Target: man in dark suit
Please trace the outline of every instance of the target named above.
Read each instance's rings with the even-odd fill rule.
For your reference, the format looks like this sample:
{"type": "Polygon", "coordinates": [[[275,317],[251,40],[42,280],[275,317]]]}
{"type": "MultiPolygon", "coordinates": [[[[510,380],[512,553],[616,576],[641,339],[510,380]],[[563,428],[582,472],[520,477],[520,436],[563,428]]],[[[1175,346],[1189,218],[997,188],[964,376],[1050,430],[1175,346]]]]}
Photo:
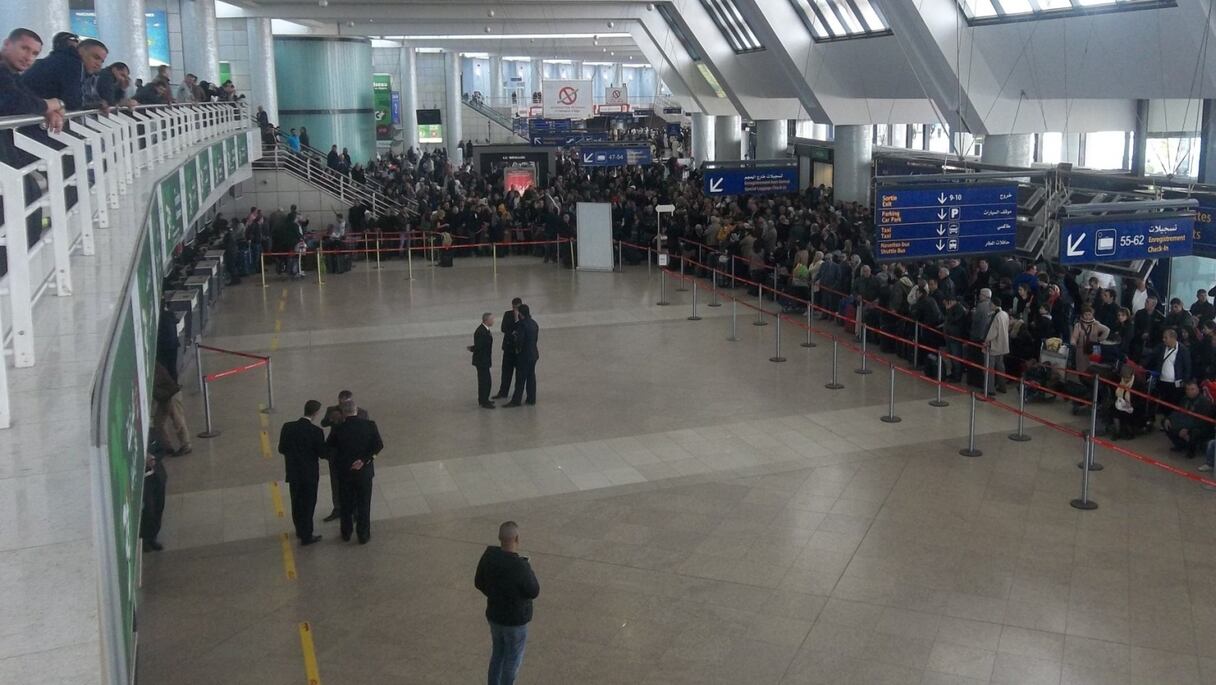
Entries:
{"type": "Polygon", "coordinates": [[[490,399],[490,392],[492,381],[491,373],[493,346],[491,328],[494,322],[493,313],[483,313],[481,322],[474,334],[474,345],[467,347],[472,354],[472,365],[477,369],[478,387],[478,402],[480,407],[486,409],[494,409],[495,405],[490,399]]]}
{"type": "Polygon", "coordinates": [[[326,457],[326,445],[324,431],[314,423],[321,408],[321,402],[309,399],[304,406],[304,415],[296,421],[285,423],[281,429],[278,450],[285,458],[285,479],[289,486],[292,518],[296,533],[301,545],[309,545],[320,541],[323,537],[313,534],[313,518],[315,510],[319,477],[319,460],[326,457]]]}
{"type": "Polygon", "coordinates": [[[340,402],[342,421],[332,427],[327,443],[331,451],[330,461],[331,469],[337,472],[340,500],[341,535],[344,541],[349,541],[353,528],[357,533],[360,544],[366,544],[370,538],[370,509],[375,457],[384,447],[375,422],[361,417],[352,398],[340,402]]]}
{"type": "Polygon", "coordinates": [[[514,394],[511,402],[503,406],[510,407],[520,407],[526,387],[527,395],[526,403],[533,406],[536,402],[536,387],[535,368],[539,358],[538,345],[539,327],[530,315],[529,305],[521,304],[518,309],[520,319],[516,325],[515,335],[517,344],[517,375],[514,394]]]}
{"type": "MultiPolygon", "coordinates": [[[[343,400],[353,400],[353,393],[349,390],[341,390],[338,395],[338,404],[328,407],[325,412],[320,424],[322,428],[330,428],[342,422],[343,418],[340,406],[343,400]]],[[[332,507],[330,514],[323,518],[324,523],[336,520],[340,517],[340,498],[338,480],[336,471],[332,466],[331,460],[330,476],[332,507]]],[[[359,417],[366,420],[370,418],[366,410],[361,407],[357,409],[359,417]]]]}
{"type": "Polygon", "coordinates": [[[502,347],[501,382],[499,390],[493,399],[507,399],[510,395],[510,387],[516,364],[516,344],[514,333],[518,318],[518,308],[523,302],[517,297],[512,299],[512,309],[504,313],[500,329],[503,335],[502,347]]]}

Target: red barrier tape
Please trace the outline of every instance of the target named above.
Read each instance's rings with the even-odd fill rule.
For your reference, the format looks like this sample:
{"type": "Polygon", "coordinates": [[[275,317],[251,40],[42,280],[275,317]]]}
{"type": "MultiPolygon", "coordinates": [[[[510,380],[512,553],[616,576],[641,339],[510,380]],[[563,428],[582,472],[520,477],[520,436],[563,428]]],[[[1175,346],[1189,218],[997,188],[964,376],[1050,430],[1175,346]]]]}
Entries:
{"type": "MultiPolygon", "coordinates": [[[[421,252],[425,253],[432,250],[431,246],[410,246],[408,247],[389,247],[365,249],[311,249],[304,252],[264,252],[260,254],[264,257],[288,257],[344,254],[354,254],[397,253],[404,251],[421,252]]],[[[489,242],[433,247],[436,252],[453,249],[465,249],[483,247],[490,247],[507,248],[517,246],[546,245],[556,245],[560,246],[574,242],[570,239],[563,239],[543,241],[506,241],[495,243],[489,242]]]]}
{"type": "Polygon", "coordinates": [[[1204,476],[1184,470],[1172,465],[1150,457],[1132,451],[1100,438],[1094,438],[1094,444],[1154,467],[1209,487],[1216,487],[1216,481],[1204,476]]]}
{"type": "Polygon", "coordinates": [[[204,376],[205,381],[209,383],[231,376],[235,375],[257,368],[263,367],[268,363],[266,359],[262,359],[243,366],[235,367],[204,376]]]}
{"type": "Polygon", "coordinates": [[[229,350],[201,344],[198,345],[199,350],[200,349],[226,354],[253,359],[257,360],[266,361],[270,359],[270,357],[261,355],[229,350]]]}

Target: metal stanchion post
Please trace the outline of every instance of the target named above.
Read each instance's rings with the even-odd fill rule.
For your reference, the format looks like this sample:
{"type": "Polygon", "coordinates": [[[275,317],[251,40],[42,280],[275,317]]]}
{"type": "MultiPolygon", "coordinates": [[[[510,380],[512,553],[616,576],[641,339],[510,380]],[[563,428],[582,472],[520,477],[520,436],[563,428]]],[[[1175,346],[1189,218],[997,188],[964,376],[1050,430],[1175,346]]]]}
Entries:
{"type": "Polygon", "coordinates": [[[262,287],[265,288],[267,287],[266,281],[265,262],[265,255],[260,253],[259,254],[259,268],[262,287]]]}
{"type": "Polygon", "coordinates": [[[406,247],[408,270],[408,280],[413,280],[412,254],[413,250],[412,239],[407,237],[406,247]]]}
{"type": "Polygon", "coordinates": [[[765,326],[768,324],[764,319],[763,296],[763,286],[761,283],[757,283],[758,290],[757,299],[757,317],[753,324],[755,326],[765,326]]]}
{"type": "Polygon", "coordinates": [[[266,378],[267,386],[268,402],[265,413],[271,413],[274,409],[273,373],[272,372],[272,360],[269,356],[266,361],[266,378]]]}
{"type": "Polygon", "coordinates": [[[323,262],[322,253],[322,249],[319,244],[316,254],[316,264],[317,282],[318,286],[323,285],[322,274],[322,266],[323,262]]]}
{"type": "Polygon", "coordinates": [[[969,426],[969,438],[968,447],[959,451],[959,455],[967,457],[977,457],[982,456],[983,452],[975,447],[975,421],[977,406],[977,400],[975,392],[970,392],[970,399],[969,426]]]}
{"type": "Polygon", "coordinates": [[[204,380],[202,388],[203,393],[206,430],[197,435],[201,438],[212,438],[218,436],[219,432],[213,429],[209,388],[209,384],[204,380]]]}
{"type": "Polygon", "coordinates": [[[936,395],[935,399],[930,401],[929,405],[935,407],[944,407],[949,406],[949,403],[943,399],[942,393],[943,385],[943,353],[939,347],[937,359],[936,382],[936,395]]]}
{"type": "Polygon", "coordinates": [[[666,306],[670,304],[666,299],[665,294],[666,269],[661,268],[659,269],[660,287],[659,301],[655,302],[657,306],[666,306]]]}
{"type": "Polygon", "coordinates": [[[621,272],[624,272],[623,249],[623,241],[618,241],[617,246],[617,251],[618,267],[621,272]]]}
{"type": "MultiPolygon", "coordinates": [[[[1095,471],[1100,471],[1104,469],[1103,465],[1096,462],[1096,457],[1092,438],[1096,437],[1098,400],[1100,384],[1099,376],[1095,373],[1093,376],[1094,381],[1091,399],[1090,425],[1088,431],[1091,437],[1089,449],[1088,470],[1095,471]]],[[[1087,462],[1078,463],[1078,468],[1084,468],[1087,462]]]]}
{"type": "Polygon", "coordinates": [[[894,364],[891,364],[889,368],[890,369],[889,382],[889,399],[888,414],[879,418],[884,422],[889,423],[899,423],[902,419],[895,414],[895,382],[896,372],[894,364]]]}
{"type": "Polygon", "coordinates": [[[857,374],[862,375],[868,375],[872,373],[872,370],[868,368],[867,343],[867,327],[863,324],[861,331],[861,346],[860,350],[861,360],[861,366],[853,371],[857,374]]]}
{"type": "Polygon", "coordinates": [[[1086,430],[1083,434],[1083,460],[1081,466],[1090,468],[1082,468],[1083,473],[1081,491],[1081,497],[1070,501],[1072,507],[1082,510],[1092,510],[1098,508],[1098,504],[1089,498],[1089,475],[1092,470],[1094,454],[1093,436],[1086,430]]]}
{"type": "Polygon", "coordinates": [[[985,345],[984,352],[984,369],[983,388],[985,400],[986,400],[990,393],[991,375],[994,371],[991,367],[991,357],[989,348],[985,345]]]}
{"type": "Polygon", "coordinates": [[[687,292],[688,289],[685,286],[685,263],[686,261],[681,253],[679,257],[680,261],[680,284],[678,288],[677,287],[677,292],[687,292]]]}
{"type": "Polygon", "coordinates": [[[731,300],[731,325],[730,336],[726,339],[729,341],[738,341],[739,339],[737,333],[737,300],[732,297],[731,300]]]}
{"type": "Polygon", "coordinates": [[[375,247],[376,257],[376,269],[379,270],[381,269],[380,239],[380,232],[377,232],[376,237],[375,247]]]}
{"type": "Polygon", "coordinates": [[[733,290],[737,286],[735,278],[735,263],[733,257],[729,259],[730,263],[731,279],[730,286],[733,290]]]}
{"type": "Polygon", "coordinates": [[[652,265],[651,264],[651,250],[648,245],[646,249],[646,256],[648,276],[650,275],[652,265]]]}
{"type": "Polygon", "coordinates": [[[914,325],[913,352],[913,358],[912,363],[913,367],[919,367],[919,355],[920,347],[919,343],[920,337],[919,330],[920,332],[920,323],[916,322],[914,325]]]}
{"type": "Polygon", "coordinates": [[[861,338],[863,333],[862,328],[864,324],[864,301],[859,296],[855,312],[854,330],[854,334],[857,339],[861,338]]]}
{"type": "Polygon", "coordinates": [[[1025,404],[1026,385],[1024,376],[1019,379],[1018,398],[1018,406],[1017,429],[1016,433],[1009,435],[1009,439],[1014,441],[1021,442],[1030,441],[1031,437],[1024,432],[1025,404]]]}
{"type": "Polygon", "coordinates": [[[204,374],[202,365],[201,350],[201,336],[195,336],[193,342],[194,348],[197,376],[200,392],[204,386],[204,374]]]}
{"type": "Polygon", "coordinates": [[[697,313],[698,295],[698,284],[694,278],[692,290],[692,313],[687,319],[693,321],[698,321],[702,319],[697,313]]]}
{"type": "Polygon", "coordinates": [[[710,269],[711,287],[711,300],[707,306],[714,308],[720,307],[721,303],[719,300],[717,277],[717,271],[712,268],[710,269]]]}
{"type": "Polygon", "coordinates": [[[776,317],[775,342],[775,354],[769,361],[778,363],[786,361],[786,358],[781,355],[781,322],[782,318],[779,313],[776,317]]]}
{"type": "MultiPolygon", "coordinates": [[[[574,244],[574,240],[568,240],[569,249],[571,260],[571,269],[575,268],[577,263],[576,260],[574,244]]],[[[560,250],[560,243],[559,248],[560,250]]]]}
{"type": "Polygon", "coordinates": [[[774,267],[773,276],[773,285],[772,289],[773,295],[773,299],[774,303],[778,303],[778,274],[776,269],[774,267]]]}
{"type": "Polygon", "coordinates": [[[812,348],[818,346],[813,341],[813,319],[812,315],[813,307],[808,303],[806,311],[807,334],[805,342],[801,343],[801,347],[808,348],[812,348]]]}
{"type": "Polygon", "coordinates": [[[493,275],[495,279],[497,276],[497,244],[492,242],[492,259],[493,275]]]}
{"type": "Polygon", "coordinates": [[[839,383],[838,376],[838,340],[833,337],[832,346],[832,358],[831,381],[825,385],[825,388],[834,390],[844,388],[843,384],[839,383]]]}

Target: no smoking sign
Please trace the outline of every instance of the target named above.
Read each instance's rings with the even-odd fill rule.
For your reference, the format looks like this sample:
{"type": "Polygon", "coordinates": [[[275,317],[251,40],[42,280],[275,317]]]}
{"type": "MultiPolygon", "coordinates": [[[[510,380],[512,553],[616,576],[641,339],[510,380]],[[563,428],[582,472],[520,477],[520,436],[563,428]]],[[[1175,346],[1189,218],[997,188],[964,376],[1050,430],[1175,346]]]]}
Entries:
{"type": "Polygon", "coordinates": [[[567,86],[560,89],[558,93],[558,99],[561,104],[568,105],[572,105],[576,103],[578,98],[578,89],[568,86],[567,86]]]}

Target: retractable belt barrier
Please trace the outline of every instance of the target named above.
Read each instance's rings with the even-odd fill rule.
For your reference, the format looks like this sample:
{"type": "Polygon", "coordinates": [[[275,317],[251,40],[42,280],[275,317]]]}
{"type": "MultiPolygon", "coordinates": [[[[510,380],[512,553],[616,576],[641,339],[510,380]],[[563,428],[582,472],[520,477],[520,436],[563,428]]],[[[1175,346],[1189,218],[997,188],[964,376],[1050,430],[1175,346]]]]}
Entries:
{"type": "Polygon", "coordinates": [[[216,381],[259,368],[265,368],[267,399],[266,413],[274,409],[272,357],[220,348],[202,344],[200,337],[194,339],[195,359],[199,385],[203,395],[206,430],[197,435],[202,438],[213,438],[220,434],[214,427],[211,406],[211,384],[216,381]],[[250,362],[211,373],[205,373],[201,354],[204,350],[251,360],[250,362]]]}
{"type": "MultiPolygon", "coordinates": [[[[831,388],[838,386],[836,349],[840,346],[859,354],[863,362],[872,360],[889,366],[892,385],[887,414],[880,418],[894,423],[893,381],[896,374],[902,374],[937,387],[939,396],[942,388],[971,397],[969,447],[959,452],[966,456],[978,456],[982,454],[975,446],[975,410],[977,394],[968,388],[937,378],[928,377],[918,369],[910,369],[871,352],[866,347],[866,333],[877,333],[898,343],[939,355],[939,359],[949,359],[964,366],[979,369],[1019,384],[1018,407],[990,397],[985,397],[985,403],[1018,416],[1018,430],[1008,438],[1017,441],[1027,440],[1021,421],[1025,418],[1069,436],[1081,439],[1082,459],[1078,465],[1082,472],[1082,496],[1069,502],[1075,508],[1086,510],[1097,508],[1089,493],[1089,473],[1102,469],[1094,457],[1094,446],[1100,446],[1166,472],[1180,476],[1209,488],[1216,488],[1216,480],[1185,470],[1095,436],[1098,390],[1102,385],[1113,386],[1117,384],[1096,374],[1064,369],[1054,369],[1089,381],[1095,391],[1092,398],[1086,398],[1062,392],[995,369],[924,344],[917,339],[908,339],[866,324],[861,316],[849,317],[765,284],[741,277],[674,253],[673,258],[688,261],[690,265],[708,272],[710,276],[709,288],[714,298],[724,297],[730,300],[733,313],[738,306],[757,311],[757,317],[771,316],[807,330],[808,338],[813,335],[830,338],[833,344],[831,388]],[[1083,430],[1064,425],[1025,410],[1025,388],[1031,388],[1090,408],[1090,426],[1083,430]],[[844,324],[855,323],[862,343],[855,345],[852,336],[840,337],[827,330],[781,312],[771,312],[763,308],[763,294],[766,289],[790,302],[795,302],[844,324]],[[720,278],[723,282],[756,287],[759,294],[758,304],[722,291],[718,284],[720,278]]],[[[1216,419],[1198,414],[1139,390],[1132,393],[1162,406],[1216,424],[1216,419]]],[[[660,268],[663,277],[678,279],[681,283],[698,278],[672,269],[670,264],[660,268]]],[[[658,249],[618,240],[618,246],[661,253],[658,249]]],[[[731,340],[737,339],[735,317],[732,313],[731,340]]],[[[919,326],[919,322],[891,312],[902,319],[919,326]]],[[[966,339],[967,344],[983,349],[983,345],[966,339]]],[[[934,401],[931,406],[945,406],[949,403],[934,401]]],[[[779,361],[780,344],[772,361],[779,361]]],[[[889,311],[874,305],[869,305],[881,311],[889,311]]],[[[949,338],[935,329],[936,334],[949,338]]]]}

